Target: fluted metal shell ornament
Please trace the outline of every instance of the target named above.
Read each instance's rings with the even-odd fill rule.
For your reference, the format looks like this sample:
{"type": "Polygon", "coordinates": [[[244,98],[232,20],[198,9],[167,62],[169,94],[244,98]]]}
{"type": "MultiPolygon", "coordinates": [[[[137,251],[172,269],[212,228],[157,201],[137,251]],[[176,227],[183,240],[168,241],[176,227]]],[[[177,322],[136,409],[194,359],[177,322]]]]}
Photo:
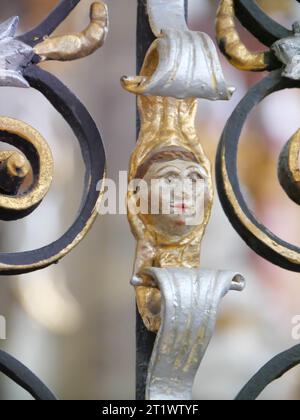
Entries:
{"type": "Polygon", "coordinates": [[[180,99],[193,98],[202,98],[212,100],[229,100],[234,92],[234,88],[226,83],[216,48],[212,40],[206,33],[191,31],[186,24],[183,0],[163,1],[149,0],[147,4],[150,23],[153,31],[157,38],[151,46],[146,57],[146,62],[149,69],[147,76],[123,77],[122,82],[124,88],[130,92],[140,95],[171,97],[180,99]]]}
{"type": "Polygon", "coordinates": [[[214,271],[199,269],[175,268],[151,268],[145,273],[152,278],[161,291],[162,297],[162,305],[163,321],[157,336],[149,367],[146,392],[146,399],[153,400],[192,400],[192,390],[196,374],[212,337],[214,331],[221,299],[231,290],[242,291],[245,285],[244,280],[239,273],[223,271],[214,271]]]}

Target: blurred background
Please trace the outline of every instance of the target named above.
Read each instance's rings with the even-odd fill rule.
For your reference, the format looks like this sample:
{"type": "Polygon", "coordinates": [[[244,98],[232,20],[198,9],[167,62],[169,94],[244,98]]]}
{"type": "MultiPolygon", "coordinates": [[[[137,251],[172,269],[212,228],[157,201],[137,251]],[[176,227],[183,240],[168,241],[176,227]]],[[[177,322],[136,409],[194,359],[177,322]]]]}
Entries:
{"type": "MultiPolygon", "coordinates": [[[[60,399],[134,399],[135,339],[135,308],[134,293],[129,284],[133,264],[135,243],[125,216],[100,216],[88,236],[73,252],[57,265],[36,273],[17,277],[0,277],[0,314],[7,318],[7,340],[0,340],[0,347],[22,361],[53,389],[60,399]]],[[[300,275],[273,266],[253,253],[236,234],[223,212],[216,194],[213,215],[202,247],[202,267],[216,269],[232,269],[242,272],[247,280],[247,287],[244,293],[228,295],[223,303],[217,329],[199,372],[194,391],[195,399],[233,399],[242,387],[258,369],[277,353],[297,344],[292,338],[292,318],[300,314],[300,275]]],[[[121,75],[135,75],[135,46],[136,0],[107,0],[110,17],[109,36],[103,48],[90,57],[70,63],[47,63],[42,66],[55,74],[77,94],[93,116],[102,134],[106,150],[109,177],[118,182],[119,171],[127,170],[129,158],[135,144],[135,98],[121,89],[119,81],[121,75]]],[[[39,130],[47,140],[54,154],[55,178],[51,191],[37,210],[21,222],[0,222],[0,250],[12,252],[36,248],[56,239],[66,230],[76,216],[82,192],[84,169],[77,141],[64,121],[39,93],[31,89],[1,88],[0,114],[21,119],[39,130]]],[[[286,240],[299,246],[300,219],[299,208],[288,199],[277,181],[277,159],[283,145],[299,127],[300,93],[293,90],[272,95],[254,110],[244,130],[240,155],[239,170],[251,208],[269,229],[286,240]]],[[[213,163],[218,142],[226,120],[248,88],[262,78],[263,74],[243,73],[233,68],[222,58],[226,77],[237,89],[233,99],[225,103],[199,102],[197,125],[205,150],[213,163]]],[[[51,0],[1,0],[1,22],[13,15],[21,16],[20,32],[25,31],[39,22],[58,1],[51,0]]],[[[214,19],[218,1],[189,0],[189,20],[191,29],[204,31],[214,36],[214,19]]],[[[260,399],[300,399],[300,369],[295,369],[264,392],[260,399]]],[[[300,7],[295,0],[265,0],[259,2],[264,9],[280,22],[288,26],[300,17],[300,7]]],[[[56,33],[81,30],[87,24],[90,0],[83,0],[56,33]]],[[[0,399],[29,399],[28,395],[0,374],[0,399]]],[[[241,29],[244,40],[251,49],[263,48],[250,34],[241,29]]]]}

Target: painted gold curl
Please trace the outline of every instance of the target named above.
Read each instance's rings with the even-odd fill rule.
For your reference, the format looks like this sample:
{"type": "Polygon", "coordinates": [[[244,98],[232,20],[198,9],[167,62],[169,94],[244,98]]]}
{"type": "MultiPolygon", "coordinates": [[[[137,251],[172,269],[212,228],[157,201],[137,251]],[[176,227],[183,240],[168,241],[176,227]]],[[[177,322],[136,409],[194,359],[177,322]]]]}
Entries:
{"type": "Polygon", "coordinates": [[[283,149],[279,159],[278,172],[278,176],[280,183],[282,187],[286,193],[295,203],[300,205],[300,128],[291,138],[287,143],[283,149]]]}
{"type": "Polygon", "coordinates": [[[34,52],[41,57],[41,61],[50,60],[69,61],[89,56],[104,44],[108,31],[108,10],[106,4],[100,2],[96,2],[91,5],[90,14],[90,23],[86,29],[79,33],[67,34],[62,36],[50,37],[46,38],[34,47],[34,52]]]}
{"type": "Polygon", "coordinates": [[[221,0],[217,13],[216,22],[216,35],[219,48],[233,66],[244,71],[264,71],[269,68],[270,56],[271,52],[250,52],[241,40],[236,28],[235,17],[234,0],[221,0]]]}
{"type": "Polygon", "coordinates": [[[27,215],[39,205],[48,192],[52,182],[53,176],[53,158],[48,144],[39,132],[22,121],[6,117],[0,117],[0,133],[2,138],[5,142],[10,143],[20,149],[24,153],[14,152],[1,152],[0,179],[0,218],[7,219],[17,219],[27,215]]]}
{"type": "MultiPolygon", "coordinates": [[[[1,26],[2,36],[6,36],[7,40],[4,56],[17,77],[5,77],[0,85],[31,87],[42,93],[72,128],[80,145],[87,173],[82,205],[76,218],[65,233],[55,241],[37,249],[19,252],[0,252],[0,275],[11,275],[25,273],[41,269],[59,261],[81,242],[89,231],[98,214],[98,205],[103,195],[104,184],[102,183],[99,191],[99,179],[105,178],[105,153],[100,133],[88,111],[73,93],[58,78],[35,65],[43,59],[59,59],[63,60],[80,58],[91,53],[101,46],[105,39],[108,27],[107,7],[102,3],[94,3],[91,8],[91,23],[83,33],[59,37],[47,38],[78,4],[80,0],[62,0],[42,23],[27,33],[15,39],[15,32],[18,18],[10,19],[1,26]],[[33,58],[33,45],[36,45],[35,53],[42,52],[42,44],[46,56],[33,58]],[[40,39],[45,40],[38,45],[40,39]]],[[[8,151],[0,152],[0,220],[17,220],[30,214],[41,202],[49,190],[53,175],[53,161],[50,149],[41,135],[34,129],[21,121],[0,116],[0,140],[16,147],[17,151],[8,151]]]]}

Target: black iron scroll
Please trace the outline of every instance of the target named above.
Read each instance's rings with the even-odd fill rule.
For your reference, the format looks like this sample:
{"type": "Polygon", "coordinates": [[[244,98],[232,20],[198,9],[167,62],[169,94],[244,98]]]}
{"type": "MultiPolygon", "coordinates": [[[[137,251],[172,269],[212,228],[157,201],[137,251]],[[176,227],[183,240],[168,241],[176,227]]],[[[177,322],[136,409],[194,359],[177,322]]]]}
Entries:
{"type": "MultiPolygon", "coordinates": [[[[254,0],[220,0],[217,19],[217,38],[221,50],[233,65],[242,70],[263,71],[271,71],[271,73],[250,89],[246,95],[241,101],[229,119],[223,132],[219,146],[216,161],[216,177],[219,196],[224,210],[229,220],[237,232],[253,251],[265,259],[281,267],[291,271],[300,272],[300,248],[286,242],[276,236],[260,223],[249,208],[242,194],[237,171],[238,146],[242,130],[247,118],[252,110],[269,95],[280,90],[294,88],[300,88],[300,79],[296,63],[299,55],[300,47],[299,41],[300,27],[299,22],[294,23],[293,30],[289,30],[276,22],[264,13],[254,0]],[[238,35],[233,19],[237,17],[244,27],[266,46],[270,48],[268,52],[253,53],[244,46],[238,35]],[[226,27],[230,33],[226,32],[226,27]]],[[[296,346],[285,352],[278,355],[264,366],[248,383],[237,396],[236,400],[255,400],[269,384],[278,379],[300,363],[300,346],[296,346]]],[[[279,158],[278,171],[278,177],[281,185],[286,193],[295,203],[300,204],[300,194],[298,174],[299,170],[300,131],[299,130],[285,146],[279,158]]]]}
{"type": "MultiPolygon", "coordinates": [[[[77,97],[60,81],[54,76],[36,66],[40,59],[36,54],[31,61],[23,71],[23,75],[30,85],[42,93],[62,116],[69,125],[76,136],[80,146],[86,169],[84,192],[80,209],[75,221],[64,235],[56,241],[42,248],[36,250],[18,253],[0,253],[0,275],[18,274],[33,271],[47,266],[56,262],[69,252],[86,234],[95,218],[97,213],[96,209],[100,194],[97,185],[104,176],[105,166],[105,154],[101,137],[97,127],[89,113],[77,97]]],[[[37,40],[51,33],[80,1],[66,1],[61,1],[59,5],[39,27],[28,34],[23,35],[18,39],[27,41],[31,44],[35,44],[37,40]]],[[[16,219],[26,216],[24,212],[13,209],[5,212],[2,219],[16,219]]],[[[34,176],[38,176],[39,167],[28,158],[33,168],[34,176]]],[[[27,156],[30,152],[23,143],[23,153],[27,156]]]]}
{"type": "MultiPolygon", "coordinates": [[[[61,0],[58,5],[41,24],[26,34],[13,38],[19,18],[12,18],[1,25],[0,41],[4,39],[13,59],[5,61],[5,67],[1,71],[7,74],[6,85],[26,87],[26,84],[42,93],[70,126],[79,142],[86,169],[84,191],[80,208],[75,221],[63,236],[54,242],[39,249],[16,253],[0,253],[0,275],[21,274],[41,269],[59,261],[81,241],[89,230],[97,215],[97,205],[103,192],[99,191],[99,181],[105,177],[105,154],[101,136],[95,123],[86,108],[74,94],[59,80],[53,75],[41,69],[36,65],[43,59],[75,59],[78,43],[74,43],[74,53],[72,58],[64,57],[64,42],[54,38],[53,48],[58,48],[57,58],[38,55],[33,47],[43,43],[78,4],[81,0],[61,0]],[[8,71],[11,67],[15,64],[12,73],[8,71]],[[58,54],[62,48],[61,57],[58,54]]],[[[3,117],[0,123],[0,132],[1,140],[18,148],[23,155],[4,155],[8,162],[0,167],[0,196],[5,198],[0,203],[0,220],[16,220],[30,214],[39,204],[48,190],[41,185],[51,174],[51,152],[41,137],[34,129],[19,121],[3,117]],[[32,170],[33,183],[27,191],[19,191],[19,172],[32,170]],[[26,203],[26,194],[31,194],[34,189],[38,190],[37,198],[32,205],[26,203]],[[41,179],[42,166],[45,160],[44,153],[49,161],[41,179]],[[35,141],[30,141],[32,135],[35,141]],[[9,159],[14,159],[9,164],[9,159]]],[[[0,350],[0,371],[26,390],[36,399],[47,400],[55,400],[55,397],[37,377],[18,361],[0,350]]],[[[88,50],[79,51],[78,58],[88,55],[100,46],[106,35],[107,27],[106,6],[102,3],[94,3],[91,7],[90,21],[93,26],[93,43],[88,50]]],[[[75,34],[78,39],[85,36],[86,32],[75,34]]],[[[73,35],[64,37],[69,42],[73,35]]]]}
{"type": "Polygon", "coordinates": [[[31,46],[35,45],[42,41],[45,36],[50,36],[54,31],[68,16],[72,11],[78,4],[81,0],[60,0],[60,2],[46,18],[43,22],[42,22],[36,27],[25,34],[18,37],[19,40],[31,46]]]}
{"type": "Polygon", "coordinates": [[[252,0],[235,0],[235,8],[236,16],[246,29],[250,32],[261,42],[265,45],[269,47],[276,41],[283,38],[290,36],[293,32],[286,28],[275,21],[263,12],[256,2],[252,0]]]}
{"type": "Polygon", "coordinates": [[[238,106],[228,121],[222,136],[218,151],[216,171],[217,182],[219,195],[225,212],[233,226],[239,234],[252,249],[262,257],[275,264],[287,269],[300,272],[300,248],[285,242],[274,235],[258,221],[248,207],[241,191],[237,173],[237,162],[238,144],[243,126],[251,110],[268,95],[281,89],[300,87],[300,82],[287,79],[281,77],[281,71],[279,70],[271,74],[251,89],[238,106]]]}
{"type": "Polygon", "coordinates": [[[289,371],[295,367],[300,364],[300,344],[280,354],[275,357],[269,362],[249,381],[236,398],[236,400],[256,400],[266,388],[269,385],[276,380],[280,378],[289,371]]]}
{"type": "Polygon", "coordinates": [[[17,360],[8,354],[0,350],[0,371],[25,390],[31,394],[34,399],[39,400],[45,400],[49,401],[58,399],[55,396],[38,377],[37,377],[25,366],[17,360]]]}
{"type": "MultiPolygon", "coordinates": [[[[148,367],[153,349],[156,336],[157,335],[147,330],[141,317],[138,310],[136,310],[136,400],[145,400],[145,395],[148,367]]],[[[139,74],[146,54],[150,46],[155,38],[149,24],[149,19],[147,12],[146,1],[142,0],[138,0],[137,25],[137,42],[136,46],[137,50],[137,74],[139,74]]],[[[140,130],[140,124],[139,115],[137,111],[137,138],[140,130]]]]}
{"type": "MultiPolygon", "coordinates": [[[[250,112],[265,98],[275,92],[283,89],[300,87],[300,80],[292,73],[292,65],[288,61],[291,48],[296,56],[299,37],[297,25],[294,25],[294,33],[279,25],[271,19],[251,0],[234,0],[234,4],[237,18],[242,17],[241,21],[251,32],[255,36],[269,46],[275,39],[276,43],[271,46],[270,55],[279,62],[280,55],[285,50],[287,57],[283,57],[280,63],[280,68],[273,72],[251,89],[242,100],[228,120],[220,141],[216,162],[216,173],[218,192],[223,207],[232,225],[249,246],[258,254],[269,261],[279,266],[292,271],[300,272],[300,248],[288,243],[277,237],[258,221],[247,205],[242,195],[237,172],[237,160],[238,146],[243,126],[250,112]],[[288,37],[283,39],[278,38],[281,36],[288,37]]],[[[278,173],[280,182],[288,196],[298,203],[300,195],[298,181],[289,165],[289,161],[293,158],[291,149],[288,143],[280,158],[278,173]]],[[[252,70],[256,71],[254,65],[252,70]]],[[[269,70],[266,65],[265,70],[269,70]]]]}

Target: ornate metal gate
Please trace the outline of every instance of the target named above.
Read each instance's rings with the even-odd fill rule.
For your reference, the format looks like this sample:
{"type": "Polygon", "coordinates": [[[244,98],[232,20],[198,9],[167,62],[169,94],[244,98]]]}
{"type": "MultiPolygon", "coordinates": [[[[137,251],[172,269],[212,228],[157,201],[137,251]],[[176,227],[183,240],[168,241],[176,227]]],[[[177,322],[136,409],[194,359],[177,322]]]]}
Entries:
{"type": "MultiPolygon", "coordinates": [[[[92,4],[90,25],[83,32],[59,37],[51,37],[52,33],[81,0],[61,0],[59,4],[39,26],[22,36],[15,37],[18,19],[14,17],[0,26],[0,54],[4,65],[0,64],[0,86],[31,87],[41,92],[61,115],[73,130],[80,145],[86,168],[84,196],[76,219],[66,233],[56,241],[40,249],[19,253],[0,254],[0,275],[20,274],[44,268],[64,257],[69,252],[83,239],[96,217],[96,208],[102,193],[96,190],[99,180],[105,178],[105,155],[100,134],[93,120],[84,106],[65,85],[54,76],[38,67],[39,62],[46,60],[71,60],[91,54],[103,44],[107,31],[107,8],[101,3],[92,4]]],[[[240,236],[257,254],[276,265],[292,271],[300,272],[300,249],[278,238],[259,222],[250,210],[242,194],[237,172],[238,145],[243,126],[251,110],[265,98],[275,92],[283,89],[300,87],[300,25],[296,21],[292,31],[280,25],[264,13],[253,0],[220,0],[216,24],[217,38],[220,49],[232,65],[243,71],[267,71],[271,73],[250,90],[237,107],[228,121],[221,138],[216,159],[216,177],[219,197],[227,217],[240,236]],[[234,21],[235,16],[268,50],[257,53],[249,51],[239,37],[234,21]]],[[[22,153],[1,152],[0,182],[0,219],[5,220],[14,220],[25,217],[36,209],[50,188],[53,165],[50,148],[40,134],[23,122],[1,117],[0,122],[0,133],[2,141],[17,147],[22,153]],[[31,184],[25,191],[20,189],[27,175],[31,173],[31,184]]],[[[300,363],[300,345],[277,356],[258,372],[237,396],[237,400],[252,400],[257,398],[266,386],[300,363]]],[[[145,400],[147,373],[156,338],[155,327],[146,328],[142,311],[137,310],[136,333],[137,360],[136,364],[137,400],[145,400]]],[[[279,159],[278,176],[283,189],[292,200],[299,204],[299,166],[300,136],[298,131],[284,148],[279,159]]],[[[50,400],[57,399],[38,378],[19,362],[4,352],[0,352],[0,370],[25,389],[36,399],[50,400]]],[[[137,35],[137,75],[141,71],[146,54],[155,38],[149,23],[146,0],[138,0],[137,35]]],[[[148,88],[151,93],[149,85],[143,87],[144,79],[139,78],[140,84],[134,84],[129,78],[121,81],[128,90],[143,95],[148,88]]],[[[241,290],[243,285],[241,279],[235,276],[232,290],[241,290]]],[[[233,91],[226,87],[226,92],[220,88],[219,95],[228,98],[233,91]]],[[[141,128],[141,121],[137,115],[137,134],[141,128]]],[[[135,278],[133,285],[138,288],[140,280],[135,278]]],[[[159,277],[154,267],[150,275],[159,277]]],[[[152,87],[152,93],[161,86],[152,87]]],[[[186,13],[188,4],[187,0],[184,3],[186,13]]]]}

